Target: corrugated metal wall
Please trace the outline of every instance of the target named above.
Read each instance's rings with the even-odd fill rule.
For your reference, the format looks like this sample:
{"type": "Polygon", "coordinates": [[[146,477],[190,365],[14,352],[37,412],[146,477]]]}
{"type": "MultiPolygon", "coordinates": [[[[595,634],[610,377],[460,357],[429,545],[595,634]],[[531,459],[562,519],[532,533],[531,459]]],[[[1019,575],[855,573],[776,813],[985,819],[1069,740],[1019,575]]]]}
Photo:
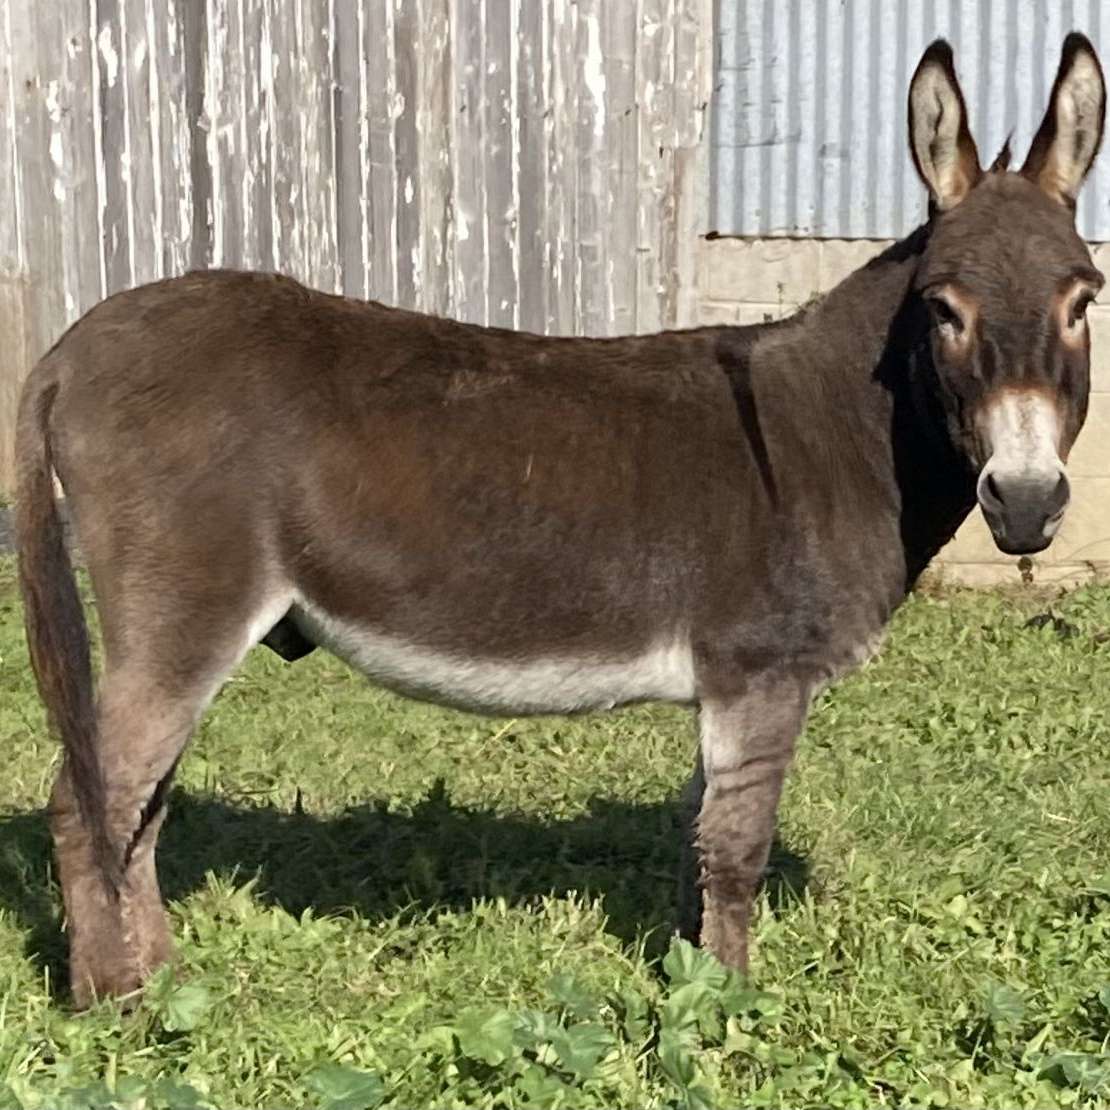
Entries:
{"type": "Polygon", "coordinates": [[[704,118],[711,85],[711,0],[138,0],[0,0],[0,349],[0,489],[11,483],[7,463],[18,383],[27,367],[69,322],[107,293],[194,267],[223,265],[280,269],[313,284],[470,320],[550,332],[598,334],[641,331],[693,320],[696,235],[704,227],[704,118]]]}
{"type": "MultiPolygon", "coordinates": [[[[906,141],[906,98],[909,80],[925,46],[937,36],[947,37],[952,44],[982,162],[989,164],[1012,129],[1016,165],[1020,165],[1045,109],[1064,37],[1071,28],[1085,31],[1110,66],[1110,0],[717,0],[716,77],[711,144],[711,229],[730,235],[883,238],[904,236],[925,217],[925,193],[914,172],[906,141]]],[[[1089,240],[1110,241],[1110,155],[1103,154],[1080,200],[1080,230],[1089,240]]]]}

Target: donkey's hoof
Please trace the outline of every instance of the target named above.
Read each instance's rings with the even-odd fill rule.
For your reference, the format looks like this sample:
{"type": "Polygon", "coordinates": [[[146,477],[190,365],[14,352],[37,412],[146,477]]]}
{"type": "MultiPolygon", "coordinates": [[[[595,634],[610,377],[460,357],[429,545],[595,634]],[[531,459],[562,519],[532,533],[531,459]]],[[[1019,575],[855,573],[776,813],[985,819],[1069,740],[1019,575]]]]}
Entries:
{"type": "Polygon", "coordinates": [[[123,1012],[132,1012],[138,1005],[142,996],[143,979],[136,975],[131,975],[127,977],[109,980],[101,979],[97,980],[87,977],[71,980],[71,996],[74,1009],[78,1011],[86,1011],[104,1000],[113,999],[123,1012]]]}

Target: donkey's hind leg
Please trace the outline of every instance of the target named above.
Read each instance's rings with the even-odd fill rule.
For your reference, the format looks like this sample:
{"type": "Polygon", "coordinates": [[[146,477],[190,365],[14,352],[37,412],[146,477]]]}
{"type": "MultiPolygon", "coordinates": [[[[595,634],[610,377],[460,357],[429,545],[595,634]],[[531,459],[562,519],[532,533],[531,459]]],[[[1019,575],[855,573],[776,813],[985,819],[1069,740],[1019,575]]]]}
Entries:
{"type": "Polygon", "coordinates": [[[236,621],[228,615],[218,636],[200,644],[186,635],[176,639],[164,623],[159,628],[158,644],[129,644],[123,663],[109,661],[100,684],[98,707],[98,761],[104,781],[108,837],[118,873],[105,877],[93,852],[93,841],[74,803],[69,768],[64,766],[52,797],[52,829],[69,930],[71,984],[76,1005],[85,1006],[95,997],[132,993],[152,971],[171,957],[172,945],[155,869],[155,846],[174,769],[191,732],[206,705],[254,639],[249,618],[236,621]]]}

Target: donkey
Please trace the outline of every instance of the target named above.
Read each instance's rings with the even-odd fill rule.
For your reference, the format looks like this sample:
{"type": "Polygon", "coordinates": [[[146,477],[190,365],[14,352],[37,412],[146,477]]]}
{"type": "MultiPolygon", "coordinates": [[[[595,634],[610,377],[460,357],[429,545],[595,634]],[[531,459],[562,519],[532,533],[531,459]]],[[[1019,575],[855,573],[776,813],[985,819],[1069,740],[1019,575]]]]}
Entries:
{"type": "Polygon", "coordinates": [[[477,327],[312,291],[278,275],[200,272],[115,295],[92,309],[44,356],[26,381],[18,417],[18,534],[28,645],[40,692],[65,751],[49,814],[68,920],[74,1000],[131,993],[172,951],[156,876],[155,845],[172,775],[198,717],[251,646],[263,641],[290,658],[320,645],[387,687],[426,700],[493,714],[571,713],[654,699],[697,706],[701,750],[693,782],[698,897],[689,899],[684,925],[726,964],[746,970],[751,902],[768,855],[783,778],[814,691],[872,653],[891,613],[978,500],[1002,551],[1035,552],[1049,544],[1070,496],[1063,462],[1086,416],[1090,347],[1083,313],[1103,282],[1073,224],[1076,195],[1101,143],[1105,97],[1101,66],[1087,38],[1068,36],[1046,115],[1021,172],[1008,172],[1008,153],[982,171],[947,42],[934,41],[918,65],[909,92],[909,148],[931,199],[928,223],[788,321],[753,327],[710,327],[615,339],[550,338],[477,327]],[[94,699],[88,635],[54,500],[53,474],[64,487],[100,614],[105,664],[94,699]]]}

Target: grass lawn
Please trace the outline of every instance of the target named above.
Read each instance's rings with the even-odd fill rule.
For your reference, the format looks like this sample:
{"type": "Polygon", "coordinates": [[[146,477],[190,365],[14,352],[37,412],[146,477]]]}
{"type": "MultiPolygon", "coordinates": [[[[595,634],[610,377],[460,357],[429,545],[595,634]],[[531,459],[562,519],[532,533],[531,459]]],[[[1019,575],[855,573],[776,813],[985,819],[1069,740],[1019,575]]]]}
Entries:
{"type": "Polygon", "coordinates": [[[161,872],[182,957],[177,979],[159,978],[130,1017],[107,1005],[81,1017],[67,1011],[57,889],[41,810],[58,760],[31,683],[10,560],[0,563],[0,745],[6,769],[0,828],[0,1107],[72,1108],[472,1106],[1090,1107],[1110,1105],[1110,794],[1106,753],[1110,700],[1110,589],[1083,589],[1052,603],[1075,631],[1023,627],[1044,600],[968,592],[915,599],[900,612],[881,659],[825,696],[814,710],[784,802],[773,874],[759,905],[753,982],[741,985],[696,951],[670,943],[678,846],[676,800],[692,761],[695,734],[688,713],[658,706],[580,719],[484,720],[404,701],[378,691],[320,652],[292,666],[259,648],[214,704],[182,765],[161,847],[161,872]]]}

